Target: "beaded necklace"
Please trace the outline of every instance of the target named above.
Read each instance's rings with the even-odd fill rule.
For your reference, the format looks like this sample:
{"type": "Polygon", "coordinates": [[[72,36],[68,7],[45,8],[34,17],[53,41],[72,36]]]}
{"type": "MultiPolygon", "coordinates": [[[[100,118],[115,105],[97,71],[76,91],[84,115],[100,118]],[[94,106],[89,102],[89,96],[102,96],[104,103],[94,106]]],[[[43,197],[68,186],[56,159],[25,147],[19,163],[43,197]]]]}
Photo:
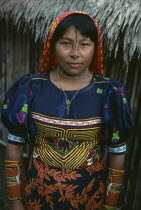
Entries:
{"type": "Polygon", "coordinates": [[[70,108],[72,101],[76,96],[81,88],[81,87],[83,84],[88,74],[88,69],[86,69],[86,73],[79,88],[71,99],[71,100],[68,99],[63,87],[59,73],[60,72],[57,67],[57,74],[59,81],[61,89],[63,92],[66,100],[66,104],[67,114],[68,116],[70,112],[70,108]]]}

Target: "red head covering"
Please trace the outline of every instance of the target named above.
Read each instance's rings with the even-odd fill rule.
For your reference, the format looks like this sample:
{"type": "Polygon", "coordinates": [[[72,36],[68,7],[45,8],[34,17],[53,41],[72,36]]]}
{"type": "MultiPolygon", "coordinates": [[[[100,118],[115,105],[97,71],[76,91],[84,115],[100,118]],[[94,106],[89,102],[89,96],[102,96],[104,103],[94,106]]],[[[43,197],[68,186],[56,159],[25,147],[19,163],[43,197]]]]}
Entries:
{"type": "Polygon", "coordinates": [[[87,15],[91,18],[95,25],[97,29],[98,37],[98,44],[96,48],[95,49],[94,56],[91,65],[91,71],[96,75],[103,76],[103,64],[102,49],[102,45],[100,29],[96,21],[93,17],[88,14],[84,12],[78,11],[70,11],[60,15],[51,23],[44,47],[41,63],[41,65],[38,73],[45,73],[56,68],[57,66],[57,61],[55,55],[55,54],[51,49],[51,42],[53,34],[58,24],[65,18],[70,15],[75,14],[83,14],[87,15]]]}

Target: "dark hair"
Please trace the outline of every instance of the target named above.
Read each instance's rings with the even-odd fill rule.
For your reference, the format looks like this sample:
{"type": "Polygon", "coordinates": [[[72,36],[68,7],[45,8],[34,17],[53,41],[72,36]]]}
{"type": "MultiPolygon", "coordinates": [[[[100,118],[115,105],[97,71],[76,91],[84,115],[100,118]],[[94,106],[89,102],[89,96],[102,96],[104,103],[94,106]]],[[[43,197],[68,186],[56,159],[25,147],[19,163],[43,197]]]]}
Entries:
{"type": "Polygon", "coordinates": [[[94,23],[88,15],[82,14],[73,14],[68,16],[60,22],[56,28],[52,38],[52,47],[54,48],[56,43],[63,35],[63,34],[67,28],[71,26],[75,26],[78,31],[85,37],[87,37],[91,39],[91,41],[93,41],[96,46],[98,42],[98,36],[96,27],[94,23]]]}

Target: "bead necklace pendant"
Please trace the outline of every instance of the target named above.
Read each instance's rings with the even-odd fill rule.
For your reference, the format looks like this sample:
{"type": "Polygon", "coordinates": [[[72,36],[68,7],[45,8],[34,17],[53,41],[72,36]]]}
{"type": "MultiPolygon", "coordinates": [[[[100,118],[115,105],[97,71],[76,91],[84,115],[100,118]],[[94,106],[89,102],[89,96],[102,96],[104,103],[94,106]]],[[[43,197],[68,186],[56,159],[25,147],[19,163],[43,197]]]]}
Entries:
{"type": "Polygon", "coordinates": [[[70,105],[67,105],[67,115],[69,115],[70,109],[70,105]]]}
{"type": "Polygon", "coordinates": [[[68,98],[66,101],[66,105],[70,105],[71,103],[71,102],[68,98]]]}
{"type": "Polygon", "coordinates": [[[71,102],[68,98],[66,101],[67,109],[67,115],[69,115],[70,110],[70,106],[71,102]]]}
{"type": "MultiPolygon", "coordinates": [[[[89,72],[87,68],[85,72],[87,73],[85,74],[80,87],[79,88],[71,99],[72,100],[67,99],[67,96],[62,85],[61,80],[59,74],[59,73],[62,74],[58,68],[57,70],[57,74],[60,84],[61,89],[63,92],[65,96],[66,102],[67,115],[69,115],[70,111],[70,108],[72,101],[76,96],[79,92],[81,87],[83,84],[89,72]]],[[[81,77],[75,77],[75,79],[79,79],[81,77]]]]}

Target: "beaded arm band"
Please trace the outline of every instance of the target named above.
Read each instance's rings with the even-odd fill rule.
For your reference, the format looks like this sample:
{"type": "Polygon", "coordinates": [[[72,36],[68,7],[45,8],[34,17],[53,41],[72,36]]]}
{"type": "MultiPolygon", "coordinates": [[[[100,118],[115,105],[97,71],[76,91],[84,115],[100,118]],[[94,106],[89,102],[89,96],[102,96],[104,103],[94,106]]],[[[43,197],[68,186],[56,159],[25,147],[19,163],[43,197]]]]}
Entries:
{"type": "Polygon", "coordinates": [[[108,168],[109,174],[109,176],[107,186],[107,191],[106,204],[103,206],[107,209],[115,210],[118,206],[119,202],[120,194],[123,181],[124,173],[126,171],[122,170],[118,170],[110,168],[108,168]]]}
{"type": "Polygon", "coordinates": [[[21,169],[21,161],[17,161],[5,160],[5,165],[6,179],[7,187],[8,199],[11,200],[17,200],[21,198],[20,193],[21,179],[20,181],[21,169]]]}

